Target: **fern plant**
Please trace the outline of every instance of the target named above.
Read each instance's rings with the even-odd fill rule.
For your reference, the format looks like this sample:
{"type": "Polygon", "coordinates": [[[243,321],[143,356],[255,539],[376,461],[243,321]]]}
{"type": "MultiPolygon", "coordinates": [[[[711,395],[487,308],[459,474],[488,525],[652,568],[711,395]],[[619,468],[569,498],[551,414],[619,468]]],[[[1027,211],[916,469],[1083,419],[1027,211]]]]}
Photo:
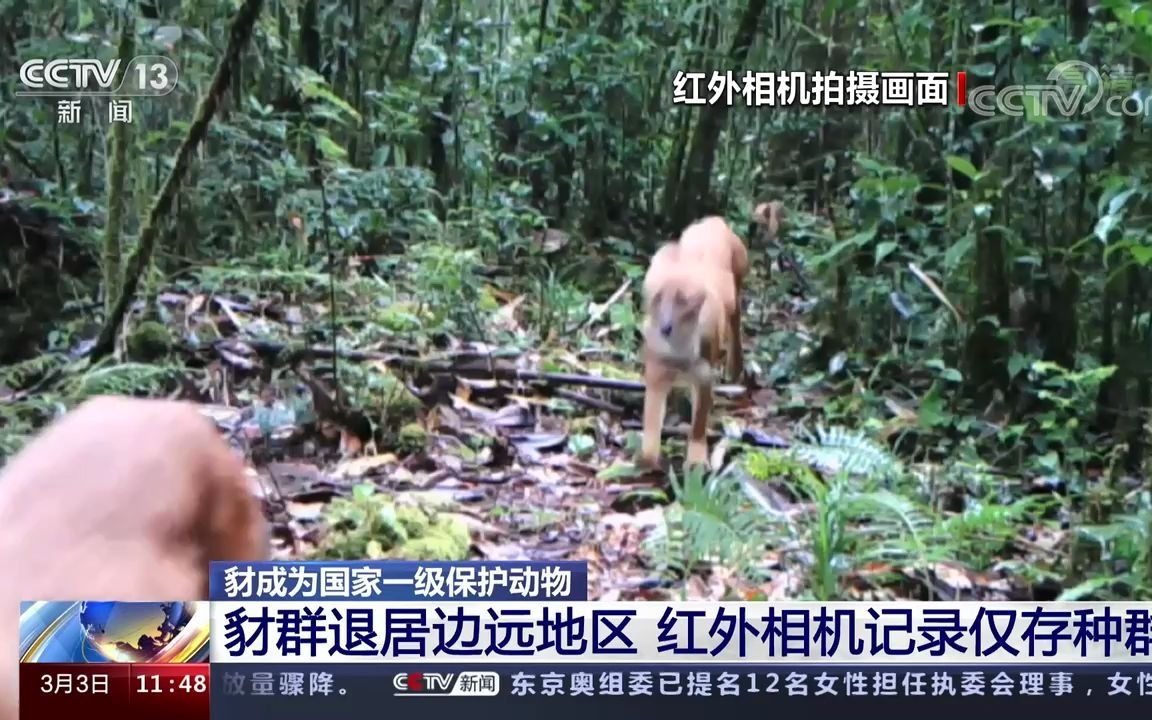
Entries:
{"type": "Polygon", "coordinates": [[[670,471],[669,479],[677,500],[665,512],[664,525],[651,534],[646,542],[646,552],[656,563],[660,571],[684,577],[703,562],[717,563],[734,570],[743,576],[753,576],[759,571],[758,564],[762,558],[767,526],[764,515],[745,496],[737,465],[731,463],[719,472],[711,473],[699,467],[688,468],[682,479],[670,471]]]}
{"type": "Polygon", "coordinates": [[[839,426],[828,428],[818,426],[814,431],[805,433],[806,440],[796,443],[792,448],[794,456],[811,465],[822,473],[829,475],[843,473],[879,480],[887,483],[903,473],[902,463],[886,448],[861,431],[839,426]]]}
{"type": "Polygon", "coordinates": [[[666,510],[664,525],[648,539],[647,551],[662,570],[683,576],[705,562],[717,563],[754,582],[763,571],[762,562],[769,548],[797,548],[785,556],[804,568],[808,593],[819,600],[838,599],[844,574],[872,560],[919,564],[928,558],[935,518],[925,507],[888,489],[908,473],[892,453],[859,431],[841,427],[820,428],[787,451],[755,452],[713,474],[693,467],[681,478],[673,473],[669,479],[678,501],[666,510]],[[805,512],[781,512],[764,496],[757,481],[785,489],[802,503],[805,512]]]}
{"type": "Polygon", "coordinates": [[[1077,566],[1087,554],[1110,571],[1086,579],[1066,590],[1058,599],[1064,601],[1113,599],[1146,600],[1152,596],[1152,543],[1148,542],[1152,534],[1152,492],[1143,489],[1133,499],[1136,505],[1132,511],[1114,516],[1108,523],[1075,527],[1071,550],[1068,554],[1065,572],[1072,577],[1083,574],[1083,568],[1077,566]]]}
{"type": "Polygon", "coordinates": [[[775,481],[811,508],[788,526],[793,543],[808,550],[805,562],[809,593],[817,599],[830,600],[840,597],[843,575],[867,563],[877,561],[919,564],[926,560],[935,519],[925,507],[892,489],[908,471],[890,451],[860,431],[842,427],[820,428],[786,452],[761,452],[748,459],[750,472],[761,480],[775,481]]]}

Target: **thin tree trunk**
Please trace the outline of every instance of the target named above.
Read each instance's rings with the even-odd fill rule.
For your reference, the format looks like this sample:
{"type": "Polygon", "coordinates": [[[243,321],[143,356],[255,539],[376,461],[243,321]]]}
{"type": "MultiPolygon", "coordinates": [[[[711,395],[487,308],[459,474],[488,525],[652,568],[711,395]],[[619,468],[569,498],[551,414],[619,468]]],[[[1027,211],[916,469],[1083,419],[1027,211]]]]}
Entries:
{"type": "MultiPolygon", "coordinates": [[[[676,202],[672,207],[672,226],[680,229],[705,211],[711,210],[711,175],[715,160],[716,147],[728,114],[728,107],[721,102],[702,107],[686,160],[686,167],[676,194],[676,202]]],[[[766,7],[766,0],[749,0],[743,13],[732,41],[725,68],[737,71],[744,65],[761,17],[766,7]]]]}
{"type": "MultiPolygon", "coordinates": [[[[120,293],[123,274],[122,241],[121,235],[125,206],[124,192],[130,124],[126,122],[112,123],[109,142],[108,184],[106,190],[107,220],[103,239],[102,260],[106,315],[110,314],[120,293]]],[[[118,57],[124,66],[128,65],[135,51],[135,19],[130,9],[124,11],[118,49],[118,57]]]]}
{"type": "Polygon", "coordinates": [[[94,361],[110,355],[114,349],[119,330],[133,302],[140,281],[152,257],[160,224],[168,213],[185,174],[199,145],[203,140],[223,94],[227,91],[233,70],[240,61],[240,56],[247,45],[264,0],[245,0],[232,21],[226,50],[217,67],[210,87],[200,103],[194,120],[177,153],[175,162],[149,213],[134,251],[127,261],[123,284],[117,299],[107,317],[90,355],[94,361]]]}

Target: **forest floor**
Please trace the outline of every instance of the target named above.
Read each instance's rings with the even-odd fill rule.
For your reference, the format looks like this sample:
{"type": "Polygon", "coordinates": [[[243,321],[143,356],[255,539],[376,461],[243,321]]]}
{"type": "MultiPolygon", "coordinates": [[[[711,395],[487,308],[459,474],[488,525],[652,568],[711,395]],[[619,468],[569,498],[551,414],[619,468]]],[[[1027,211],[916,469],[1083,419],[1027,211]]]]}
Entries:
{"type": "Polygon", "coordinates": [[[962,513],[942,511],[955,468],[899,460],[882,440],[916,423],[916,411],[888,397],[872,398],[885,412],[866,415],[860,376],[844,378],[845,355],[834,357],[825,372],[805,371],[807,357],[819,340],[809,323],[811,300],[785,290],[786,282],[754,283],[746,298],[746,386],[719,386],[711,426],[711,474],[680,473],[688,409],[686,392],[671,404],[664,440],[670,473],[641,472],[634,465],[643,392],[636,355],[639,319],[634,266],[615,288],[593,297],[568,288],[513,292],[511,282],[438,276],[426,267],[395,267],[375,275],[351,272],[335,281],[320,272],[212,267],[155,295],[155,323],[137,323],[127,346],[129,360],[89,369],[69,398],[110,392],[196,399],[250,461],[275,525],[279,558],[381,557],[587,560],[590,597],[600,599],[725,598],[1052,599],[1064,585],[1069,527],[1018,487],[1005,499],[1006,477],[964,466],[965,483],[980,477],[1000,500],[973,495],[962,513]],[[335,293],[339,350],[312,340],[332,335],[331,295],[335,293]],[[167,350],[149,361],[138,358],[149,334],[167,350]],[[468,532],[463,542],[435,534],[446,524],[468,532]]]}
{"type": "MultiPolygon", "coordinates": [[[[633,599],[679,595],[690,599],[820,597],[1018,598],[1035,596],[1058,575],[1068,528],[1040,517],[1026,501],[946,517],[934,512],[940,496],[922,491],[938,468],[902,468],[903,487],[882,470],[900,461],[859,434],[829,432],[825,426],[852,412],[859,383],[829,382],[830,372],[802,375],[805,354],[818,340],[806,323],[811,302],[779,288],[748,292],[746,320],[747,386],[720,386],[711,430],[711,467],[733,493],[704,476],[680,474],[688,408],[684,395],[671,406],[664,443],[671,475],[640,471],[633,465],[643,393],[636,360],[638,305],[633,279],[598,297],[541,297],[484,284],[465,308],[450,293],[406,293],[394,282],[382,293],[380,279],[353,275],[339,283],[340,351],[301,342],[331,322],[323,276],[221,282],[221,276],[158,296],[165,325],[196,350],[182,361],[184,387],[217,402],[204,407],[251,457],[276,523],[283,557],[360,557],[403,553],[405,531],[363,521],[380,506],[414,504],[468,528],[470,557],[493,559],[579,559],[590,563],[590,597],[633,599]],[[805,486],[796,459],[818,479],[818,487],[805,486]],[[486,342],[457,340],[456,335],[487,338],[486,342]]],[[[884,430],[914,424],[914,413],[890,401],[884,430]]],[[[426,556],[460,552],[434,544],[409,548],[426,556]]]]}
{"type": "MultiPolygon", "coordinates": [[[[579,347],[554,341],[517,350],[532,333],[526,328],[527,298],[489,289],[497,305],[486,318],[486,334],[508,341],[492,344],[439,337],[440,350],[393,337],[338,352],[334,372],[330,346],[305,347],[295,340],[308,315],[320,327],[327,312],[322,299],[286,301],[282,292],[234,294],[166,291],[157,300],[167,311],[167,326],[187,339],[198,328],[214,327],[222,338],[197,345],[195,365],[205,366],[186,378],[199,395],[227,400],[202,407],[252,459],[261,493],[274,511],[280,557],[300,558],[333,553],[328,510],[333,499],[353,497],[356,485],[369,485],[387,497],[410,497],[464,523],[470,531],[472,556],[487,559],[575,559],[589,561],[591,598],[654,596],[667,592],[666,584],[645,561],[644,540],[662,524],[670,488],[666,474],[640,471],[634,464],[643,391],[632,346],[623,351],[613,346],[634,315],[611,311],[635,303],[630,281],[577,319],[579,347]],[[374,441],[364,420],[379,428],[374,441]],[[265,383],[270,373],[282,379],[265,383]]],[[[775,389],[726,385],[718,388],[711,433],[711,464],[718,469],[738,458],[744,446],[788,447],[790,423],[775,414],[780,399],[775,389]]],[[[683,396],[671,403],[664,444],[670,469],[680,468],[689,409],[683,396]]],[[[799,328],[799,316],[775,308],[755,321],[799,328]]],[[[715,597],[719,587],[699,586],[690,597],[715,597]]],[[[811,393],[792,402],[817,405],[822,399],[811,393]]],[[[383,309],[390,316],[410,310],[408,304],[383,309]]],[[[761,364],[750,356],[749,367],[754,374],[761,364]]],[[[724,571],[713,569],[712,585],[724,571]]]]}

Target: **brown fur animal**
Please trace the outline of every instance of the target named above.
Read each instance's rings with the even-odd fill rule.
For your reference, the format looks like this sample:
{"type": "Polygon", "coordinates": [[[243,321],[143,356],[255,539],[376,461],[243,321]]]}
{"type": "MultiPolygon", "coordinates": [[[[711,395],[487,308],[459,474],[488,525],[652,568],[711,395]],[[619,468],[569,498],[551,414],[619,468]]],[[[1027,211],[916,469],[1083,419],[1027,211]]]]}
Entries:
{"type": "Polygon", "coordinates": [[[90,400],[54,423],[16,455],[0,473],[0,576],[7,578],[0,587],[0,720],[17,719],[19,602],[23,600],[194,600],[207,598],[209,560],[261,561],[270,557],[269,531],[258,500],[253,496],[243,463],[191,403],[103,397],[90,400]]]}
{"type": "Polygon", "coordinates": [[[685,380],[690,385],[693,411],[686,461],[689,465],[707,462],[707,428],[713,401],[713,385],[723,357],[729,377],[737,381],[743,373],[741,321],[741,294],[749,265],[745,245],[721,217],[708,217],[687,227],[677,242],[664,245],[653,257],[644,281],[645,317],[643,350],[645,393],[641,462],[658,467],[663,422],[666,414],[667,399],[672,387],[685,380]]]}
{"type": "Polygon", "coordinates": [[[783,204],[779,201],[759,203],[755,208],[753,214],[754,221],[766,228],[767,235],[769,241],[773,241],[777,238],[783,217],[783,204]]]}

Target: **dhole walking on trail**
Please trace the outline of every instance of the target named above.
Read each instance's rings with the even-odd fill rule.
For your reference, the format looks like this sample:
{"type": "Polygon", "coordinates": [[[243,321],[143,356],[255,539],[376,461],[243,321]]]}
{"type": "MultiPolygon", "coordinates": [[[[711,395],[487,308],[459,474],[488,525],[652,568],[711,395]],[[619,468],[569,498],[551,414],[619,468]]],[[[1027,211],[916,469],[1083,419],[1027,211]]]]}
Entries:
{"type": "Polygon", "coordinates": [[[741,298],[748,265],[747,247],[722,218],[714,216],[697,221],[684,230],[677,242],[663,245],[653,257],[643,285],[645,312],[643,356],[645,391],[641,461],[650,466],[659,466],[662,428],[666,413],[667,399],[672,387],[686,380],[691,389],[692,419],[686,457],[687,465],[707,462],[707,431],[713,400],[713,388],[723,355],[729,379],[739,381],[743,373],[741,298]]]}

